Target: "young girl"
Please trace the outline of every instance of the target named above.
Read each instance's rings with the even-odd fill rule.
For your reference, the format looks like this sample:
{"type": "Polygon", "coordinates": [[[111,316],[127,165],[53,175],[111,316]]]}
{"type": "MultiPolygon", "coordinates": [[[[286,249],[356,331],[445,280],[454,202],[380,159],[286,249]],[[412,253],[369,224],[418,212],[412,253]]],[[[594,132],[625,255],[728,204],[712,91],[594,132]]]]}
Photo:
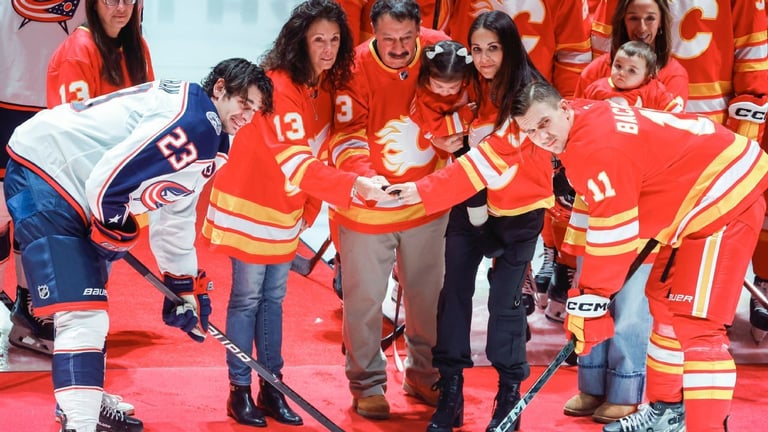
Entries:
{"type": "MultiPolygon", "coordinates": [[[[432,141],[439,151],[450,151],[457,158],[469,150],[469,145],[465,138],[470,124],[475,118],[476,104],[470,101],[470,78],[473,67],[471,54],[461,43],[451,40],[445,40],[425,48],[422,54],[422,61],[419,73],[417,90],[410,109],[410,117],[420,128],[424,136],[432,141]]],[[[466,201],[470,221],[473,226],[481,226],[488,219],[485,190],[466,201]]]]}
{"type": "Polygon", "coordinates": [[[684,108],[682,98],[669,91],[660,80],[656,78],[657,68],[657,56],[649,45],[640,41],[629,41],[620,46],[615,55],[612,64],[610,77],[604,77],[587,86],[584,92],[584,97],[589,99],[608,100],[624,105],[636,106],[672,112],[682,112],[684,108]]]}

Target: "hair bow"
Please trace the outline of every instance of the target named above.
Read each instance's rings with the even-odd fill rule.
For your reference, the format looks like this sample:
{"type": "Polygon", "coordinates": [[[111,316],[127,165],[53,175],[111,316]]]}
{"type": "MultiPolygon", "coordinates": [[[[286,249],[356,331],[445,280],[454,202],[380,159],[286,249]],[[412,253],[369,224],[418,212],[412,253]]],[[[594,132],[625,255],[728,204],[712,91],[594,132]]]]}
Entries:
{"type": "Polygon", "coordinates": [[[473,59],[466,48],[467,47],[462,47],[457,51],[457,55],[465,57],[465,63],[467,64],[472,63],[473,59]]]}
{"type": "Polygon", "coordinates": [[[435,45],[431,51],[427,51],[426,54],[427,58],[431,60],[436,56],[434,55],[444,52],[444,49],[439,45],[435,45]]]}

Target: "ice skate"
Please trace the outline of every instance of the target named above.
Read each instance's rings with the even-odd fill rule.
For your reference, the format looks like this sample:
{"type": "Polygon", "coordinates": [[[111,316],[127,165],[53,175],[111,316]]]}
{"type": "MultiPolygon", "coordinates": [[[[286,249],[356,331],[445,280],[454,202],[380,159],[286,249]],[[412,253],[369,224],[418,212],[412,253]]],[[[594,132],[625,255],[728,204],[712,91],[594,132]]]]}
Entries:
{"type": "Polygon", "coordinates": [[[32,310],[32,305],[29,296],[29,291],[21,287],[17,287],[17,297],[11,315],[11,320],[13,324],[8,341],[13,345],[20,348],[32,350],[52,357],[54,344],[53,345],[54,328],[52,316],[44,317],[35,317],[32,310]]]}
{"type": "Polygon", "coordinates": [[[545,310],[545,317],[553,322],[564,323],[566,314],[565,305],[568,297],[568,290],[570,289],[576,270],[573,268],[560,263],[556,263],[553,277],[548,289],[548,299],[547,306],[545,310]]]}
{"type": "MultiPolygon", "coordinates": [[[[127,416],[117,408],[120,404],[121,398],[110,395],[105,393],[102,399],[98,422],[96,426],[96,432],[143,432],[143,422],[136,418],[127,416]]],[[[57,406],[57,419],[61,424],[61,431],[65,432],[73,429],[67,429],[67,417],[57,406]]],[[[133,405],[125,404],[131,407],[133,405]]]]}
{"type": "MultiPolygon", "coordinates": [[[[106,405],[121,412],[127,416],[133,416],[135,413],[135,406],[125,401],[124,402],[122,396],[110,394],[106,392],[103,392],[102,399],[102,406],[106,405]]],[[[64,415],[63,412],[57,403],[55,413],[57,421],[61,421],[64,415]]]]}
{"type": "Polygon", "coordinates": [[[534,286],[535,284],[533,276],[532,271],[529,264],[526,273],[523,283],[522,288],[522,302],[525,308],[526,314],[529,316],[534,313],[536,308],[537,302],[537,295],[538,295],[534,286]]]}
{"type": "Polygon", "coordinates": [[[615,422],[607,424],[603,428],[603,432],[686,432],[684,407],[682,402],[676,403],[654,402],[649,405],[641,407],[638,411],[615,422]]]}
{"type": "MultiPolygon", "coordinates": [[[[751,335],[756,344],[760,344],[768,332],[768,310],[753,297],[750,299],[749,310],[749,319],[751,326],[751,335]]],[[[755,276],[754,282],[754,286],[759,290],[768,296],[768,280],[763,279],[755,276]]]]}
{"type": "Polygon", "coordinates": [[[547,291],[554,273],[554,265],[556,250],[551,247],[545,246],[541,255],[543,259],[539,270],[536,274],[534,279],[538,295],[536,304],[539,308],[544,309],[547,307],[548,300],[547,295],[547,291]]]}

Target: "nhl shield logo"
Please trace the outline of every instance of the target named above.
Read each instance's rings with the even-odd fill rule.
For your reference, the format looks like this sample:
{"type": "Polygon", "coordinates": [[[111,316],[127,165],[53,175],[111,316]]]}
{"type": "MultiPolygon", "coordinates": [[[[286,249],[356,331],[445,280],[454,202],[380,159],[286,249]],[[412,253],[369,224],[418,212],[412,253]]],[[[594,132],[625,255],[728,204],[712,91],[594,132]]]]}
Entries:
{"type": "Polygon", "coordinates": [[[30,22],[58,23],[67,34],[69,33],[67,23],[73,17],[79,6],[81,0],[11,0],[13,7],[17,14],[24,18],[19,27],[20,29],[30,22]]]}
{"type": "Polygon", "coordinates": [[[50,295],[50,291],[49,288],[46,284],[42,284],[37,287],[38,297],[42,300],[48,299],[50,295]]]}

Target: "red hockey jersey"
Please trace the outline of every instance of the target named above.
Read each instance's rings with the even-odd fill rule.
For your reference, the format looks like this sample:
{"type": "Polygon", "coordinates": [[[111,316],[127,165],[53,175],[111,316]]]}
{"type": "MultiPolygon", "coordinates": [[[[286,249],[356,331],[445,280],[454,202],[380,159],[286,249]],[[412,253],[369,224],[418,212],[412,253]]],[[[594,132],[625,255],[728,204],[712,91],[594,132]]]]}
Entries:
{"type": "Polygon", "coordinates": [[[475,114],[470,105],[470,91],[466,81],[457,94],[444,96],[435,93],[425,86],[418,86],[410,108],[410,117],[419,127],[422,134],[428,139],[453,135],[459,133],[467,133],[469,125],[474,118],[475,114]]]}
{"type": "MultiPolygon", "coordinates": [[[[295,84],[285,71],[267,71],[274,84],[274,112],[267,116],[255,115],[252,121],[238,132],[233,141],[229,162],[217,175],[214,181],[207,213],[201,233],[211,249],[250,263],[268,264],[290,262],[297,249],[303,220],[311,225],[320,210],[321,201],[310,196],[288,180],[286,175],[276,161],[273,152],[292,151],[316,156],[322,153],[330,135],[333,109],[332,98],[328,91],[295,84]]],[[[345,185],[340,186],[333,176],[325,177],[324,182],[330,190],[324,197],[342,206],[349,201],[350,179],[354,180],[354,175],[334,173],[343,176],[345,185]]]]}
{"type": "Polygon", "coordinates": [[[615,87],[610,77],[606,77],[598,80],[589,85],[585,90],[584,98],[595,100],[608,100],[620,105],[649,108],[663,111],[674,112],[682,112],[684,109],[684,104],[681,97],[675,95],[668,91],[664,85],[657,79],[652,79],[647,83],[637,88],[628,90],[622,90],[615,87]]]}
{"type": "Polygon", "coordinates": [[[654,238],[664,245],[678,246],[689,235],[705,236],[717,231],[761,197],[768,184],[768,155],[761,151],[758,143],[736,134],[706,117],[693,114],[663,112],[599,102],[576,100],[571,105],[575,112],[566,150],[559,155],[573,187],[589,209],[585,223],[586,251],[579,284],[587,292],[609,297],[623,286],[627,269],[646,239],[654,238]]]}
{"type": "MultiPolygon", "coordinates": [[[[399,69],[391,69],[384,64],[375,51],[372,39],[368,44],[357,46],[353,78],[345,90],[339,92],[336,98],[336,131],[330,147],[332,163],[340,169],[366,176],[383,175],[391,184],[418,180],[445,165],[447,158],[440,156],[409,116],[410,106],[416,91],[422,47],[447,39],[444,33],[421,28],[414,60],[406,67],[399,69]]],[[[341,224],[359,232],[378,233],[398,231],[418,226],[435,219],[441,215],[426,215],[422,205],[405,205],[393,200],[370,206],[356,199],[349,209],[336,209],[332,217],[341,224]]]]}
{"type": "MultiPolygon", "coordinates": [[[[105,94],[141,83],[131,83],[125,62],[125,58],[121,59],[125,85],[117,87],[105,80],[102,76],[103,60],[88,28],[80,26],[56,49],[49,62],[46,86],[47,102],[49,108],[64,103],[80,101],[105,94]]],[[[142,39],[145,56],[147,60],[147,81],[154,81],[154,73],[148,48],[146,42],[142,39]]]]}
{"type": "Polygon", "coordinates": [[[453,39],[468,45],[468,35],[471,24],[477,16],[484,12],[495,10],[503,11],[513,18],[528,53],[535,66],[563,95],[568,97],[572,95],[580,73],[591,60],[590,35],[590,19],[586,2],[582,0],[468,0],[456,2],[449,19],[448,32],[453,39]]]}

